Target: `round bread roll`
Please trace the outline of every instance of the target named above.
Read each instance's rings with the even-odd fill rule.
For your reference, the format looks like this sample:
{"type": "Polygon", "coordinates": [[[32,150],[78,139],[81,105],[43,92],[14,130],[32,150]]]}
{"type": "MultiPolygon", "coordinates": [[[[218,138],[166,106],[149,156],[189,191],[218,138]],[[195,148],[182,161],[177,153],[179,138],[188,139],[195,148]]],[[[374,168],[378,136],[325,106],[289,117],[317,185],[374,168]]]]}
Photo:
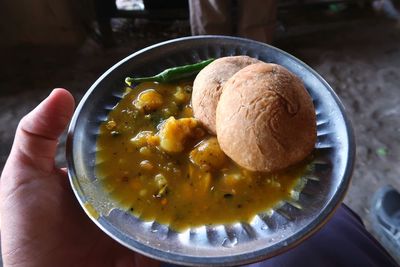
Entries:
{"type": "Polygon", "coordinates": [[[194,81],[192,96],[192,105],[194,117],[200,121],[207,129],[210,133],[214,134],[216,133],[215,122],[215,114],[217,105],[221,94],[223,90],[223,86],[226,81],[239,70],[251,64],[258,63],[262,61],[246,56],[230,56],[228,57],[223,57],[215,60],[199,72],[194,81]]]}
{"type": "Polygon", "coordinates": [[[313,150],[316,140],[316,117],[314,107],[310,96],[299,78],[280,65],[263,63],[258,63],[246,67],[239,71],[226,82],[216,110],[216,128],[218,141],[223,151],[239,165],[253,171],[270,172],[283,169],[304,159],[313,150]]]}

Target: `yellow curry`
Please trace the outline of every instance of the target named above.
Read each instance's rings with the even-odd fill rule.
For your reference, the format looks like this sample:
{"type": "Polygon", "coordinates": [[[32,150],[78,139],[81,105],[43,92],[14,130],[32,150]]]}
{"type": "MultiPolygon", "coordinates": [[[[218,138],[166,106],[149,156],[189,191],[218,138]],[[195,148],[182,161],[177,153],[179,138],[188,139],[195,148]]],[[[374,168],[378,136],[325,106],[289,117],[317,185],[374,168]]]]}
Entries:
{"type": "Polygon", "coordinates": [[[249,222],[257,213],[269,210],[281,200],[292,200],[291,193],[306,169],[306,162],[283,172],[271,174],[251,172],[237,165],[222,152],[215,137],[208,134],[193,116],[190,104],[192,85],[191,80],[166,84],[145,82],[132,89],[128,88],[120,101],[109,114],[107,120],[101,124],[97,144],[96,166],[97,177],[114,200],[127,210],[144,220],[155,220],[160,223],[169,225],[173,229],[180,231],[191,227],[239,222],[249,222]]]}

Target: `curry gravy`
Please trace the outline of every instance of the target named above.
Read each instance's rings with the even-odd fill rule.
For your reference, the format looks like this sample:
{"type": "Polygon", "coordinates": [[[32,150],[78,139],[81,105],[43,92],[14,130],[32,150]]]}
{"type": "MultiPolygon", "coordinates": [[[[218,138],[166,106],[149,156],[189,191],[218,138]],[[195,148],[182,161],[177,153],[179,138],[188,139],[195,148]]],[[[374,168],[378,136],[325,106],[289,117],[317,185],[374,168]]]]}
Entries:
{"type": "Polygon", "coordinates": [[[127,210],[144,220],[155,220],[160,223],[167,224],[173,229],[180,231],[191,227],[239,222],[249,222],[257,213],[269,210],[281,200],[290,200],[292,191],[307,168],[307,163],[303,163],[282,172],[272,174],[251,172],[239,166],[220,152],[216,138],[209,135],[193,117],[190,103],[192,84],[191,80],[168,84],[161,84],[149,82],[140,84],[133,89],[127,88],[125,95],[109,114],[107,120],[101,124],[97,141],[96,168],[97,177],[111,197],[127,210]]]}

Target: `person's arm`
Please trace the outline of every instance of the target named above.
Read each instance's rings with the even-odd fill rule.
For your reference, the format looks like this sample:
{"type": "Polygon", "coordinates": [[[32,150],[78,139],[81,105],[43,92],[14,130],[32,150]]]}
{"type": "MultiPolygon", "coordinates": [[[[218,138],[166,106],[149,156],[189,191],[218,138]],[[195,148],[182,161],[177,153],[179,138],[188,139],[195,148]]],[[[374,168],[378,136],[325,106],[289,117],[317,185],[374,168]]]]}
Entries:
{"type": "Polygon", "coordinates": [[[102,266],[130,267],[139,266],[159,266],[156,262],[133,252],[117,243],[102,232],[89,220],[77,202],[69,185],[65,169],[56,169],[54,161],[58,139],[70,121],[74,108],[74,100],[71,94],[64,89],[56,89],[42,103],[20,121],[12,149],[1,176],[0,187],[1,246],[4,266],[22,267],[29,266],[45,267],[102,266]]]}

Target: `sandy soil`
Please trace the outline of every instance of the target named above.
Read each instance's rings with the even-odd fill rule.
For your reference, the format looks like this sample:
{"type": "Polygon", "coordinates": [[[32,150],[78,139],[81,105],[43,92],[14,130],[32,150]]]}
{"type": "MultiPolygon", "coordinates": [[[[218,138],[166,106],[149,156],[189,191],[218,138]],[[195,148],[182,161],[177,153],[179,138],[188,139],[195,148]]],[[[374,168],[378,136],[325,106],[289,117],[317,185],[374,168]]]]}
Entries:
{"type": "MultiPolygon", "coordinates": [[[[357,155],[352,184],[344,201],[358,213],[368,225],[369,202],[373,193],[382,185],[391,184],[400,190],[400,99],[400,30],[393,22],[371,19],[342,25],[329,30],[283,38],[277,41],[275,45],[291,53],[311,66],[328,81],[341,99],[354,126],[357,145],[357,155]]],[[[187,25],[149,25],[156,28],[152,33],[140,31],[134,32],[120,40],[121,44],[116,48],[103,50],[91,40],[79,52],[67,49],[40,49],[22,48],[6,51],[0,74],[0,141],[0,170],[2,169],[10,149],[15,129],[20,118],[36,105],[55,87],[60,86],[70,89],[78,100],[101,73],[127,55],[145,46],[167,39],[189,34],[187,25]]],[[[63,146],[65,137],[62,138],[57,159],[58,164],[65,165],[63,146]]]]}

